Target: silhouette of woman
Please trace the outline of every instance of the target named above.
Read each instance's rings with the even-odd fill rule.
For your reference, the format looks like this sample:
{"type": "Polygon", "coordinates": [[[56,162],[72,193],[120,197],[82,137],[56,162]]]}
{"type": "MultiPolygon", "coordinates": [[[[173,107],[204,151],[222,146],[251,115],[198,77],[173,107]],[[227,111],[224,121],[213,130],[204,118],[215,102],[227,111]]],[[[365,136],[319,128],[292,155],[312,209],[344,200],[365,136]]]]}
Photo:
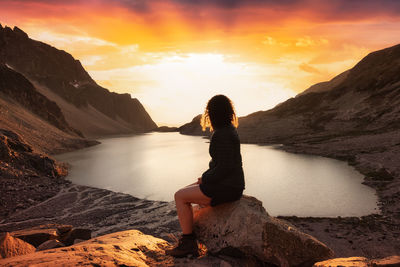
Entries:
{"type": "Polygon", "coordinates": [[[204,172],[197,182],[180,189],[175,194],[175,200],[177,212],[181,228],[183,233],[178,244],[175,248],[166,251],[166,255],[171,255],[175,257],[183,257],[191,254],[197,256],[198,252],[197,242],[193,230],[193,216],[192,203],[213,206],[223,203],[238,200],[242,195],[244,188],[244,175],[242,167],[242,162],[239,137],[237,133],[238,120],[232,103],[229,98],[223,95],[216,95],[209,100],[204,113],[201,119],[201,125],[204,132],[208,128],[213,132],[209,147],[209,152],[212,159],[209,163],[209,169],[204,172]]]}

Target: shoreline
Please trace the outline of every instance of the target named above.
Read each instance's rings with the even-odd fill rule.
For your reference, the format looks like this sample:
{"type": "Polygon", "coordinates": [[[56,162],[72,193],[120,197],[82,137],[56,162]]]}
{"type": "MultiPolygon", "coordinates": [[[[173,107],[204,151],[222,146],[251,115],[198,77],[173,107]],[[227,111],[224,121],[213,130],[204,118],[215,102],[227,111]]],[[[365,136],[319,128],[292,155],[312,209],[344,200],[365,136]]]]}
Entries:
{"type": "MultiPolygon", "coordinates": [[[[170,234],[179,234],[179,226],[173,202],[156,201],[137,198],[133,196],[108,190],[74,184],[63,177],[60,182],[58,192],[53,196],[40,203],[36,203],[29,207],[18,210],[0,222],[0,231],[10,231],[45,223],[57,223],[70,224],[82,227],[88,227],[93,230],[96,236],[112,232],[133,229],[138,229],[144,232],[170,241],[174,241],[170,234]],[[45,213],[55,208],[60,208],[57,212],[45,213]]],[[[382,187],[380,183],[369,181],[366,174],[366,169],[361,167],[356,161],[345,160],[364,176],[364,182],[375,190],[380,203],[379,208],[382,214],[375,214],[359,217],[316,217],[276,216],[290,222],[302,231],[315,237],[326,244],[334,250],[337,257],[360,256],[371,258],[378,258],[398,254],[400,250],[400,233],[399,220],[392,215],[387,207],[389,203],[384,201],[388,196],[382,194],[382,187]]],[[[311,150],[301,146],[290,146],[283,144],[276,148],[292,153],[302,153],[310,155],[317,155],[337,159],[343,161],[343,156],[336,157],[328,151],[311,150]]],[[[267,145],[265,142],[256,145],[267,145]]],[[[397,182],[397,176],[392,179],[397,182]]]]}
{"type": "Polygon", "coordinates": [[[357,151],[349,154],[349,151],[338,153],[334,147],[325,146],[321,148],[321,143],[310,145],[305,143],[296,145],[284,145],[277,148],[292,153],[302,153],[310,155],[316,155],[344,161],[364,176],[362,183],[374,189],[378,199],[379,214],[374,214],[358,217],[339,217],[335,218],[315,217],[279,216],[277,217],[287,220],[306,233],[312,235],[332,248],[339,257],[362,256],[373,258],[384,257],[400,253],[400,215],[398,212],[400,209],[400,185],[398,172],[388,172],[387,164],[377,163],[378,168],[371,167],[371,162],[364,161],[357,151]]]}

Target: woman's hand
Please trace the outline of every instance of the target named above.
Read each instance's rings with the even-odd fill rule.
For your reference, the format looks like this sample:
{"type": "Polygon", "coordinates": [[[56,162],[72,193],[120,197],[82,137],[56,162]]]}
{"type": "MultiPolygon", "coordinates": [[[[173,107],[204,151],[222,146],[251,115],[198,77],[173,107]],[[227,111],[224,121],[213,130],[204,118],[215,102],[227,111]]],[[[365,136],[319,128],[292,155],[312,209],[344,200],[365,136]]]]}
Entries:
{"type": "Polygon", "coordinates": [[[199,177],[197,183],[197,184],[201,184],[202,183],[202,179],[203,178],[199,177]]]}

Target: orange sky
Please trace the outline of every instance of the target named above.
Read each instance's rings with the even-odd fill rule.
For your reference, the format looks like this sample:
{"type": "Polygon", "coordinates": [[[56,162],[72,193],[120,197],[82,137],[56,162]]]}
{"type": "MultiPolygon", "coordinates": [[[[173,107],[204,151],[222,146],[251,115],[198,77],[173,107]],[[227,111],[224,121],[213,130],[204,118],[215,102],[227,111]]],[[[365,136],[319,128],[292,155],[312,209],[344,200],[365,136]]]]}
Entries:
{"type": "Polygon", "coordinates": [[[121,0],[111,1],[101,0],[71,1],[45,0],[1,0],[0,23],[11,27],[16,25],[28,33],[31,38],[40,40],[70,53],[79,60],[97,82],[112,91],[129,93],[141,101],[157,124],[179,125],[191,120],[194,115],[202,112],[207,100],[214,94],[223,93],[231,97],[239,115],[245,115],[255,111],[268,109],[317,82],[328,80],[352,66],[370,51],[400,43],[400,1],[390,0],[336,0],[328,1],[306,0],[283,0],[279,1],[265,0],[121,0]]]}

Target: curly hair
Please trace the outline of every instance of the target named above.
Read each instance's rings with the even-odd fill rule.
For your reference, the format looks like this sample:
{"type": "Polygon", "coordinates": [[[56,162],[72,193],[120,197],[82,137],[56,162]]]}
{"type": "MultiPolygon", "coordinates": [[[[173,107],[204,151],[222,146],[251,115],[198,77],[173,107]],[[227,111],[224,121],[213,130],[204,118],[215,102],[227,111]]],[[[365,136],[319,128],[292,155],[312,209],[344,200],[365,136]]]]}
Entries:
{"type": "Polygon", "coordinates": [[[232,102],[229,98],[224,95],[216,95],[211,98],[208,102],[204,112],[201,118],[200,123],[204,132],[209,127],[211,132],[215,129],[222,127],[227,126],[231,124],[237,128],[238,126],[238,119],[235,112],[234,106],[232,102]]]}

